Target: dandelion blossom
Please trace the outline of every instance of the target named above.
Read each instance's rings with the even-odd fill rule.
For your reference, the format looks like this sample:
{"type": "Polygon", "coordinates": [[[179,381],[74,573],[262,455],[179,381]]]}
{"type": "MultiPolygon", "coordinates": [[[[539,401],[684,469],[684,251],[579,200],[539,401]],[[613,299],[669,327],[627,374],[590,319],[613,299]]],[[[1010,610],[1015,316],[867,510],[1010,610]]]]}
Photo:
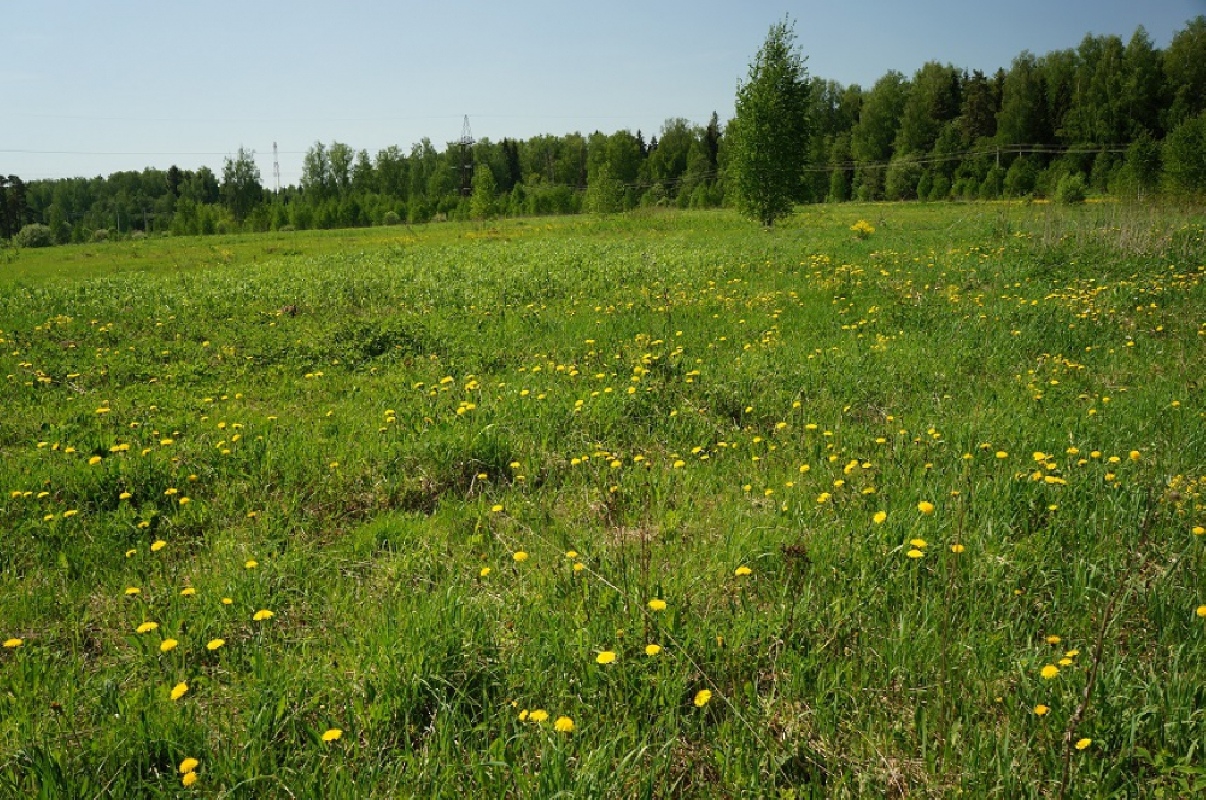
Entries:
{"type": "Polygon", "coordinates": [[[325,742],[329,742],[339,740],[342,736],[342,730],[337,728],[332,728],[322,734],[322,740],[325,742]]]}
{"type": "Polygon", "coordinates": [[[1075,747],[1078,750],[1083,750],[1089,747],[1092,743],[1092,739],[1088,738],[1081,738],[1076,742],[1075,747]]]}
{"type": "Polygon", "coordinates": [[[187,693],[190,688],[186,682],[181,682],[172,688],[170,694],[172,701],[177,701],[187,693]]]}
{"type": "Polygon", "coordinates": [[[925,555],[921,550],[915,549],[910,549],[906,554],[909,559],[916,559],[921,558],[925,555]]]}
{"type": "Polygon", "coordinates": [[[965,551],[965,545],[958,543],[952,544],[950,548],[952,552],[957,554],[961,553],[965,551]]]}
{"type": "Polygon", "coordinates": [[[162,540],[156,540],[151,546],[150,548],[152,552],[157,552],[165,547],[166,547],[166,541],[162,540]]]}
{"type": "Polygon", "coordinates": [[[176,648],[179,644],[178,640],[171,638],[163,640],[160,645],[161,652],[168,652],[176,648]]]}
{"type": "Polygon", "coordinates": [[[491,567],[482,567],[479,573],[479,578],[484,578],[489,575],[491,571],[491,567]]]}
{"type": "Polygon", "coordinates": [[[567,734],[573,732],[575,728],[575,724],[571,718],[567,716],[560,716],[554,723],[554,730],[559,733],[563,733],[567,734]]]}
{"type": "Polygon", "coordinates": [[[1059,674],[1059,667],[1050,664],[1043,667],[1040,673],[1044,679],[1052,679],[1059,674]]]}
{"type": "Polygon", "coordinates": [[[654,612],[661,612],[667,609],[667,603],[662,599],[656,598],[649,601],[648,606],[649,609],[654,612]]]}
{"type": "Polygon", "coordinates": [[[181,590],[181,596],[192,596],[196,595],[197,591],[195,587],[187,587],[181,590]]]}
{"type": "Polygon", "coordinates": [[[935,508],[934,504],[928,501],[922,501],[917,504],[917,509],[923,514],[929,515],[933,513],[935,508]]]}
{"type": "Polygon", "coordinates": [[[742,565],[735,569],[734,574],[739,577],[743,577],[752,574],[752,570],[747,566],[742,565]]]}
{"type": "Polygon", "coordinates": [[[14,637],[6,639],[3,643],[3,647],[10,649],[21,647],[24,643],[23,639],[14,637]]]}
{"type": "Polygon", "coordinates": [[[576,559],[579,555],[577,551],[573,550],[570,550],[565,553],[565,558],[571,560],[576,559]]]}
{"type": "Polygon", "coordinates": [[[662,648],[659,644],[648,644],[645,648],[645,652],[647,656],[652,657],[657,655],[661,652],[662,648]]]}
{"type": "Polygon", "coordinates": [[[527,720],[538,724],[547,721],[549,715],[546,710],[540,709],[531,711],[527,720]]]}
{"type": "Polygon", "coordinates": [[[158,624],[152,621],[148,621],[141,624],[136,628],[136,632],[140,634],[144,634],[152,631],[158,628],[158,624]]]}
{"type": "Polygon", "coordinates": [[[883,511],[878,511],[873,516],[873,522],[878,525],[883,523],[887,518],[887,513],[883,511]]]}
{"type": "Polygon", "coordinates": [[[918,538],[914,538],[909,542],[913,547],[918,548],[925,548],[928,544],[925,540],[918,538]]]}
{"type": "Polygon", "coordinates": [[[190,757],[183,760],[179,766],[179,772],[182,774],[186,774],[194,771],[199,765],[199,761],[194,758],[190,757]]]}
{"type": "Polygon", "coordinates": [[[1206,605],[1199,605],[1196,610],[1196,616],[1206,618],[1206,605]]]}
{"type": "Polygon", "coordinates": [[[267,620],[272,618],[275,614],[270,610],[262,609],[253,614],[253,620],[258,622],[267,620]]]}
{"type": "Polygon", "coordinates": [[[254,569],[258,567],[258,562],[253,559],[245,562],[245,569],[254,569]]]}
{"type": "Polygon", "coordinates": [[[181,782],[184,787],[191,787],[198,779],[196,772],[191,771],[186,773],[182,777],[181,782]]]}
{"type": "Polygon", "coordinates": [[[1061,637],[1057,635],[1050,635],[1046,637],[1046,642],[1049,644],[1059,644],[1061,641],[1061,637]]]}
{"type": "Polygon", "coordinates": [[[1192,528],[1193,535],[1199,536],[1206,535],[1206,527],[1198,525],[1192,528]]]}
{"type": "Polygon", "coordinates": [[[1038,704],[1033,708],[1034,713],[1039,716],[1043,716],[1049,713],[1050,710],[1049,707],[1043,704],[1038,704]]]}
{"type": "Polygon", "coordinates": [[[696,693],[693,701],[695,706],[701,708],[705,706],[712,699],[712,692],[706,688],[696,693]]]}
{"type": "Polygon", "coordinates": [[[225,640],[220,638],[216,638],[209,641],[206,646],[208,651],[215,651],[219,649],[225,645],[225,640]]]}
{"type": "Polygon", "coordinates": [[[513,553],[513,560],[518,563],[522,563],[529,559],[529,554],[525,551],[520,550],[513,553]]]}
{"type": "Polygon", "coordinates": [[[596,658],[596,662],[603,665],[610,664],[616,661],[617,657],[616,653],[613,651],[606,650],[599,653],[596,658]]]}
{"type": "Polygon", "coordinates": [[[128,596],[137,595],[141,591],[139,587],[127,587],[125,590],[125,594],[128,596]]]}

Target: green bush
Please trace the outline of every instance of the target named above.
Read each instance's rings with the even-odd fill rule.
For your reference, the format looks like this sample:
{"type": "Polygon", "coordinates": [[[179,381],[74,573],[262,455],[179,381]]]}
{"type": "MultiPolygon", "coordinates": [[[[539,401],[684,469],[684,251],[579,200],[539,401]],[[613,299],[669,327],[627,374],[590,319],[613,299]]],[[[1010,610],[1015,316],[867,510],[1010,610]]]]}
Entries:
{"type": "Polygon", "coordinates": [[[92,239],[96,242],[103,242],[109,240],[110,233],[108,229],[98,229],[93,232],[92,239]]]}
{"type": "Polygon", "coordinates": [[[1072,174],[1061,177],[1056,187],[1054,198],[1058,204],[1077,204],[1084,203],[1086,198],[1086,186],[1084,178],[1079,174],[1072,174]]]}
{"type": "Polygon", "coordinates": [[[51,229],[46,225],[34,223],[23,226],[13,238],[16,245],[23,248],[36,248],[53,246],[54,240],[51,229]]]}
{"type": "Polygon", "coordinates": [[[392,226],[401,224],[400,216],[395,212],[391,210],[386,212],[382,217],[382,224],[388,226],[392,226]]]}

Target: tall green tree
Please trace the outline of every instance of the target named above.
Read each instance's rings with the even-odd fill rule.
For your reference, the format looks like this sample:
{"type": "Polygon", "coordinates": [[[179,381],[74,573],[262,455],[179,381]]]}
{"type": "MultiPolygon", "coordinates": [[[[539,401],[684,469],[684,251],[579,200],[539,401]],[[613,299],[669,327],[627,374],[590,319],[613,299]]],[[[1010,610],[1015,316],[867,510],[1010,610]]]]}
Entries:
{"type": "Polygon", "coordinates": [[[738,86],[736,101],[736,117],[728,128],[730,185],[735,192],[738,209],[767,226],[790,213],[801,191],[808,153],[810,88],[804,58],[797,48],[793,22],[786,19],[771,27],[766,40],[749,68],[748,79],[738,86]]]}
{"type": "Polygon", "coordinates": [[[254,160],[254,152],[240,147],[234,160],[228,157],[225,161],[223,174],[222,193],[223,200],[236,220],[241,223],[255,206],[261,202],[263,193],[260,172],[254,160]]]}
{"type": "Polygon", "coordinates": [[[479,164],[474,173],[472,181],[472,194],[470,202],[470,214],[474,220],[487,220],[496,215],[496,182],[492,171],[487,164],[479,164]]]}

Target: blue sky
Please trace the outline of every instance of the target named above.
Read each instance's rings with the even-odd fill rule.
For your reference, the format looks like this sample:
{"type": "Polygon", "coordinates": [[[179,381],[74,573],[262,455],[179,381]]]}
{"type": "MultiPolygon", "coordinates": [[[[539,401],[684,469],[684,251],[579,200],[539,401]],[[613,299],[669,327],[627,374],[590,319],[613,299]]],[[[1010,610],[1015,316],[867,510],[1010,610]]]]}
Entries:
{"type": "Polygon", "coordinates": [[[948,0],[817,2],[611,0],[591,5],[535,0],[448,3],[292,2],[99,2],[43,0],[5,4],[0,72],[0,172],[29,179],[99,174],[148,166],[215,167],[240,146],[255,150],[266,186],[272,183],[272,142],[279,142],[282,181],[297,182],[302,154],[315,140],[339,140],[372,153],[394,143],[405,149],[425,135],[439,146],[458,138],[467,113],[475,136],[524,138],[538,134],[642,129],[647,139],[671,116],[704,123],[715,109],[723,121],[732,115],[734,90],[771,24],[791,14],[811,75],[868,86],[890,68],[910,74],[928,59],[993,72],[1025,49],[1037,54],[1077,45],[1086,33],[1130,35],[1141,24],[1161,48],[1192,17],[1206,13],[1206,0],[1016,0],[988,3],[948,0]]]}

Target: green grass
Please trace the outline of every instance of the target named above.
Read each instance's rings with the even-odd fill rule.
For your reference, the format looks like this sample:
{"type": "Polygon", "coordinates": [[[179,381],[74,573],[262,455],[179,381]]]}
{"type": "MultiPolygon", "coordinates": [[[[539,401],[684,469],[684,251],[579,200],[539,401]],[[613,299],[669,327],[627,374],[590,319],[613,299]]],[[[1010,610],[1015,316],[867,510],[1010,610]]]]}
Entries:
{"type": "Polygon", "coordinates": [[[769,233],[724,212],[585,218],[98,244],[0,255],[0,637],[24,640],[0,651],[0,794],[17,796],[428,797],[1009,796],[1187,796],[1203,789],[1201,741],[1206,740],[1205,536],[1206,434],[1201,386],[1206,353],[1204,216],[1193,210],[981,204],[811,207],[769,233]],[[177,768],[186,757],[200,762],[187,790],[177,768]],[[1078,650],[1051,680],[1039,671],[1078,650]],[[849,229],[862,217],[876,229],[863,239],[849,229]]]}

